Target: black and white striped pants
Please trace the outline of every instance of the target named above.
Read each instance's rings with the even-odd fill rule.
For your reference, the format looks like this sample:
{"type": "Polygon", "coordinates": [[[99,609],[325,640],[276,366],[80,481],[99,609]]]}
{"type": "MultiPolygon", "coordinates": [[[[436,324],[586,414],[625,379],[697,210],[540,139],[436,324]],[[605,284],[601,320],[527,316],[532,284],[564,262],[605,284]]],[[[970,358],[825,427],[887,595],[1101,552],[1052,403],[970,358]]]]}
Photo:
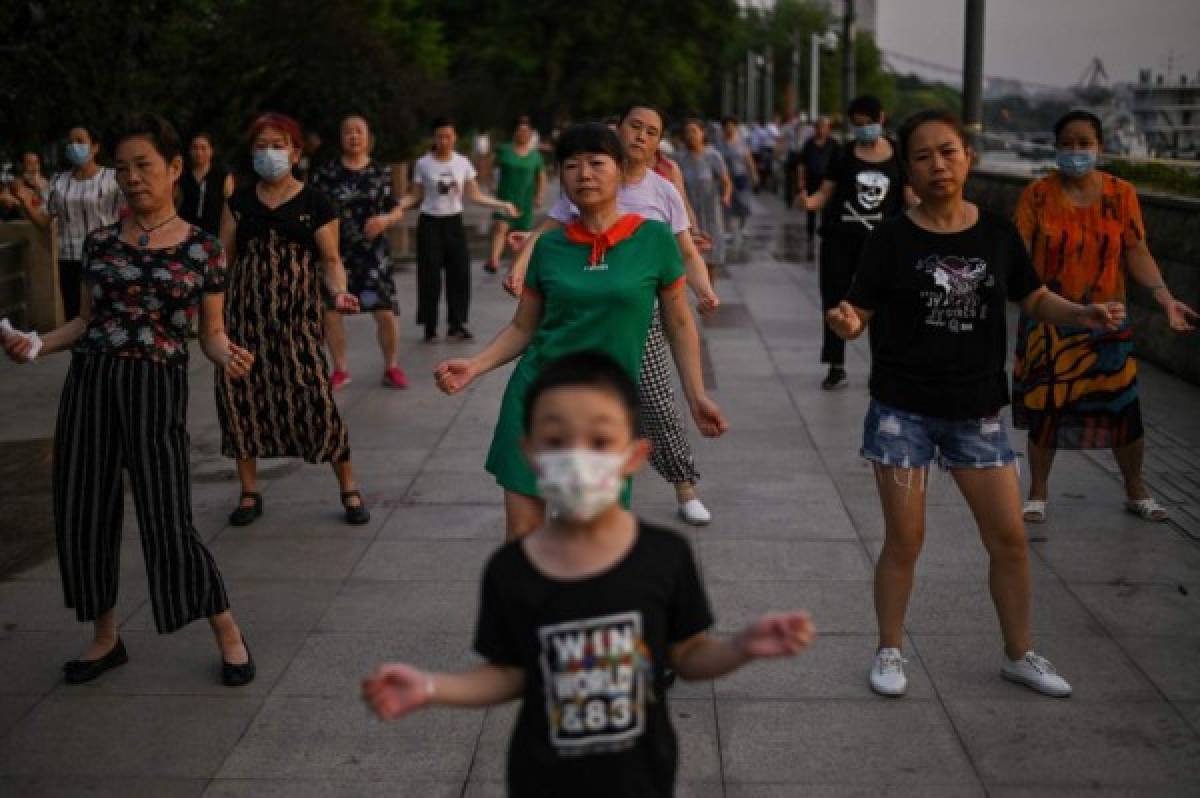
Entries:
{"type": "Polygon", "coordinates": [[[672,483],[697,482],[699,478],[692,451],[676,407],[660,309],[656,305],[642,356],[639,379],[639,434],[652,442],[651,464],[665,480],[672,483]]]}
{"type": "Polygon", "coordinates": [[[161,634],[171,632],[198,618],[211,616],[228,609],[228,599],[215,561],[193,527],[189,474],[189,437],[185,427],[188,396],[187,367],[162,365],[145,360],[94,354],[74,354],[62,393],[54,445],[53,492],[58,555],[66,605],[76,610],[79,621],[91,621],[115,606],[118,588],[123,505],[122,468],[130,474],[156,627],[161,634]]]}

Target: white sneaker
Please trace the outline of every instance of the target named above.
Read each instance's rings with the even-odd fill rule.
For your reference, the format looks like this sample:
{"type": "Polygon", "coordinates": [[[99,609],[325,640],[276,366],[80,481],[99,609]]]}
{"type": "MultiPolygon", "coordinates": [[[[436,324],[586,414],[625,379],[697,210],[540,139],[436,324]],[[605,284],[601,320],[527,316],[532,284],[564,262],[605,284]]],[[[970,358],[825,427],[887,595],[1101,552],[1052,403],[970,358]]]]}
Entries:
{"type": "Polygon", "coordinates": [[[904,672],[903,666],[906,662],[897,648],[883,648],[877,652],[870,673],[870,687],[878,694],[891,697],[901,696],[905,694],[907,687],[907,679],[904,672]]]}
{"type": "Polygon", "coordinates": [[[1072,692],[1071,685],[1057,673],[1054,667],[1048,660],[1032,651],[1027,651],[1021,659],[1013,661],[1006,661],[1001,670],[1001,675],[1008,680],[1023,684],[1043,694],[1055,697],[1069,697],[1072,692]]]}
{"type": "Polygon", "coordinates": [[[709,524],[712,519],[711,514],[704,504],[697,498],[694,497],[679,505],[679,515],[686,523],[696,526],[704,526],[709,524]]]}

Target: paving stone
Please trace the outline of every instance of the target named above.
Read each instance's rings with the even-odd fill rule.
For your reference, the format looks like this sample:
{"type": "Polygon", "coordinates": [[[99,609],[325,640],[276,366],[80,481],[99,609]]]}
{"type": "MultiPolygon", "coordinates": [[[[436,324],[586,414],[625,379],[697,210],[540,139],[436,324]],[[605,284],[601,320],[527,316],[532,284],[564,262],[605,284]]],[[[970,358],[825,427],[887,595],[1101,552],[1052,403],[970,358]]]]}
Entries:
{"type": "MultiPolygon", "coordinates": [[[[714,683],[716,696],[719,701],[743,700],[791,702],[814,699],[868,699],[873,696],[868,683],[868,675],[877,646],[877,635],[820,635],[809,648],[796,657],[754,663],[714,683]]],[[[934,697],[923,661],[911,645],[905,645],[905,672],[910,682],[905,701],[930,700],[934,697]]]]}
{"type": "Polygon", "coordinates": [[[475,625],[480,589],[479,581],[441,581],[433,585],[428,581],[355,581],[345,583],[328,608],[317,629],[320,633],[376,632],[398,637],[415,630],[471,634],[475,625]]]}
{"type": "Polygon", "coordinates": [[[60,779],[49,777],[42,779],[0,779],[0,794],[15,796],[37,796],[47,798],[74,798],[85,795],[91,798],[126,798],[130,796],[153,796],[157,798],[198,798],[203,794],[207,784],[207,779],[110,778],[60,779]]]}
{"type": "Polygon", "coordinates": [[[869,785],[887,783],[903,786],[923,784],[974,786],[976,779],[954,729],[939,706],[932,702],[870,698],[859,701],[836,701],[828,700],[781,702],[717,701],[724,774],[728,784],[768,783],[869,785]]]}
{"type": "Polygon", "coordinates": [[[487,560],[498,547],[494,542],[485,540],[387,540],[372,544],[353,573],[353,578],[363,580],[462,581],[481,579],[487,560]]]}
{"type": "Polygon", "coordinates": [[[497,502],[489,505],[419,504],[408,503],[395,506],[378,535],[380,541],[419,539],[440,540],[459,539],[478,539],[493,542],[497,547],[504,541],[505,529],[505,517],[502,505],[497,502]]]}
{"type": "Polygon", "coordinates": [[[1180,628],[1177,637],[1120,637],[1117,641],[1122,650],[1168,699],[1174,702],[1200,702],[1200,627],[1180,628]],[[1189,662],[1193,667],[1186,667],[1189,662]]]}
{"type": "Polygon", "coordinates": [[[1163,702],[1077,702],[1069,700],[1020,701],[1020,723],[1012,723],[1003,719],[1016,717],[1012,700],[949,700],[947,706],[986,785],[1084,787],[1094,785],[1137,787],[1195,786],[1200,780],[1200,736],[1163,702]]]}
{"type": "Polygon", "coordinates": [[[384,723],[369,716],[356,692],[335,696],[271,696],[216,774],[217,779],[291,779],[304,780],[426,782],[464,782],[473,747],[482,725],[482,712],[440,709],[427,710],[396,722],[384,723]]]}
{"type": "Polygon", "coordinates": [[[1149,635],[1173,636],[1181,633],[1194,634],[1200,627],[1200,582],[1181,586],[1122,584],[1075,585],[1071,588],[1089,612],[1093,613],[1110,633],[1118,636],[1149,635]]]}
{"type": "MultiPolygon", "coordinates": [[[[1073,687],[1072,702],[1156,702],[1162,700],[1153,685],[1129,659],[1121,646],[1105,636],[1069,636],[1055,634],[1041,636],[1034,641],[1037,652],[1047,657],[1073,687]]],[[[991,699],[1033,702],[1043,702],[1045,698],[1031,690],[1002,679],[999,674],[1003,659],[1003,643],[999,636],[966,635],[944,636],[926,634],[914,636],[915,645],[941,697],[956,699],[991,699]]]]}
{"type": "Polygon", "coordinates": [[[225,534],[214,543],[211,550],[226,580],[231,583],[258,579],[303,581],[337,579],[346,577],[362,557],[368,546],[367,541],[334,537],[290,538],[260,538],[252,539],[225,534]]]}
{"type": "Polygon", "coordinates": [[[875,634],[877,630],[873,606],[872,585],[870,581],[806,581],[745,582],[708,582],[707,587],[716,617],[718,631],[733,635],[766,613],[797,609],[808,610],[820,635],[853,634],[875,634]]]}
{"type": "Polygon", "coordinates": [[[228,692],[222,696],[172,696],[73,694],[57,693],[44,699],[0,743],[0,777],[50,777],[54,780],[108,779],[205,779],[215,772],[259,710],[261,698],[228,692]]]}
{"type": "Polygon", "coordinates": [[[782,581],[802,579],[870,579],[870,565],[860,544],[856,542],[815,542],[740,540],[715,540],[703,539],[698,550],[708,582],[725,581],[741,583],[757,581],[782,581]]]}
{"type": "Polygon", "coordinates": [[[203,794],[203,798],[460,798],[463,786],[458,782],[414,782],[390,780],[384,781],[345,781],[282,779],[214,779],[203,794]]]}

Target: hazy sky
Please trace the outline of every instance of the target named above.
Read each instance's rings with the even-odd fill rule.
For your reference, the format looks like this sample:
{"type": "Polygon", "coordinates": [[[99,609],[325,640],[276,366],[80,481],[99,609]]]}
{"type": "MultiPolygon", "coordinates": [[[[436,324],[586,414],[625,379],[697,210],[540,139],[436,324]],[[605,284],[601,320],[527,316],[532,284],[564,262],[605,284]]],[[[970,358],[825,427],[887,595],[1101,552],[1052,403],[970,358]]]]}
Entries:
{"type": "MultiPolygon", "coordinates": [[[[1174,53],[1174,74],[1186,72],[1192,82],[1200,69],[1200,0],[986,0],[985,74],[1061,85],[1074,84],[1094,56],[1100,56],[1112,81],[1136,81],[1139,66],[1165,72],[1169,54],[1174,53]]],[[[879,41],[881,48],[961,68],[965,0],[877,0],[879,41]]],[[[904,63],[895,62],[900,71],[909,71],[904,63]]]]}

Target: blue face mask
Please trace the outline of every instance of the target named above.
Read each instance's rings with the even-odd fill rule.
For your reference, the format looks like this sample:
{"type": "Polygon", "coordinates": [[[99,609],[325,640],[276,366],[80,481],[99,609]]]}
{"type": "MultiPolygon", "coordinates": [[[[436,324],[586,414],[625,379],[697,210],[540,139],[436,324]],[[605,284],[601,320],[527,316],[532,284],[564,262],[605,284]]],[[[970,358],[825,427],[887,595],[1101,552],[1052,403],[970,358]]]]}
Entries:
{"type": "Polygon", "coordinates": [[[81,166],[89,161],[91,154],[91,148],[87,143],[71,141],[66,144],[66,158],[75,166],[81,166]]]}
{"type": "Polygon", "coordinates": [[[1097,160],[1097,153],[1091,150],[1058,150],[1056,154],[1056,163],[1059,170],[1067,176],[1075,178],[1086,176],[1095,168],[1097,160]]]}
{"type": "Polygon", "coordinates": [[[873,144],[882,134],[882,125],[879,123],[872,123],[867,125],[855,126],[852,129],[854,138],[857,142],[865,144],[873,144]]]}
{"type": "Polygon", "coordinates": [[[263,149],[255,149],[253,155],[253,167],[256,173],[265,180],[272,181],[278,179],[287,173],[291,167],[289,150],[284,149],[267,148],[263,149]]]}

